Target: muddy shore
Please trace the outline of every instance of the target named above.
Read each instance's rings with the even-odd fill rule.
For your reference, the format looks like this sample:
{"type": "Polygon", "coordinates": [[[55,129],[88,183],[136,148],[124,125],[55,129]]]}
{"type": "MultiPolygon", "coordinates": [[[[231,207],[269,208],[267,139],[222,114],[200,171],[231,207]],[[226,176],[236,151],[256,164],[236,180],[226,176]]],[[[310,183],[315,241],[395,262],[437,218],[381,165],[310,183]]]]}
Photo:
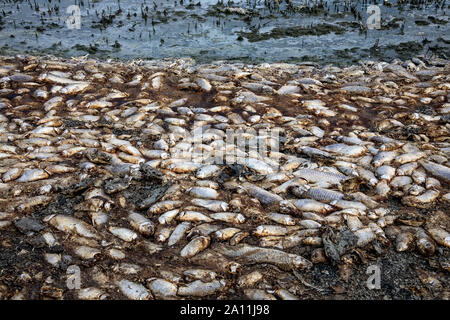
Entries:
{"type": "Polygon", "coordinates": [[[421,299],[449,299],[450,194],[449,185],[449,115],[450,65],[448,60],[419,56],[411,60],[365,61],[348,67],[322,66],[314,63],[292,64],[251,64],[222,62],[200,65],[189,59],[165,60],[102,61],[85,57],[65,59],[48,56],[0,56],[0,283],[0,299],[421,299]],[[237,134],[238,140],[265,139],[271,147],[269,154],[252,153],[249,145],[230,149],[224,132],[243,128],[250,131],[237,134]],[[233,150],[244,157],[243,163],[217,162],[217,157],[197,157],[193,145],[205,151],[233,150]],[[369,289],[367,284],[369,266],[380,267],[380,289],[369,289]],[[80,288],[69,287],[73,268],[79,271],[80,288]],[[261,129],[280,130],[275,139],[261,129]],[[186,147],[191,159],[179,157],[179,151],[186,147]],[[200,129],[201,137],[187,134],[200,129]]]}
{"type": "Polygon", "coordinates": [[[224,60],[254,64],[266,62],[278,62],[299,63],[307,61],[342,66],[356,63],[360,60],[390,61],[395,58],[406,60],[419,55],[435,55],[444,59],[449,59],[450,46],[448,16],[450,2],[433,0],[421,1],[336,1],[332,0],[314,1],[294,0],[272,1],[245,0],[229,1],[204,0],[194,1],[137,0],[121,1],[81,1],[63,0],[51,3],[46,0],[21,1],[5,1],[0,4],[0,55],[28,54],[41,55],[50,54],[67,58],[88,54],[92,57],[104,60],[110,58],[126,60],[137,59],[151,59],[193,57],[198,63],[208,63],[218,60],[224,60]],[[80,27],[69,28],[66,21],[71,21],[73,11],[66,12],[72,4],[79,9],[80,27]],[[378,6],[380,25],[376,28],[368,26],[373,13],[368,6],[378,6]]]}

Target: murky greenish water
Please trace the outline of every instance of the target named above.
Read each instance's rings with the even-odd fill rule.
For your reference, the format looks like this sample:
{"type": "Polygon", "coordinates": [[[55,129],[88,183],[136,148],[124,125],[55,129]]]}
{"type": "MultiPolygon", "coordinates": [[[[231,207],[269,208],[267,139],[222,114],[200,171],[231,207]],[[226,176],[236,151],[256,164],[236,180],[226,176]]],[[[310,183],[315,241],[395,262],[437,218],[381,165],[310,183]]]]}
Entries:
{"type": "Polygon", "coordinates": [[[89,54],[98,58],[141,59],[191,57],[201,63],[217,60],[234,60],[248,62],[290,62],[313,61],[321,63],[353,63],[363,59],[391,60],[395,58],[406,59],[420,54],[435,55],[444,58],[450,58],[450,36],[448,18],[450,2],[445,0],[375,1],[353,1],[325,0],[321,1],[293,0],[238,0],[234,1],[200,0],[189,1],[157,0],[75,0],[2,0],[0,4],[0,54],[15,54],[19,53],[48,54],[68,57],[89,54]],[[381,29],[367,29],[367,5],[378,5],[380,9],[381,29]],[[69,16],[66,9],[73,4],[79,6],[81,14],[81,29],[69,29],[66,22],[69,16]]]}

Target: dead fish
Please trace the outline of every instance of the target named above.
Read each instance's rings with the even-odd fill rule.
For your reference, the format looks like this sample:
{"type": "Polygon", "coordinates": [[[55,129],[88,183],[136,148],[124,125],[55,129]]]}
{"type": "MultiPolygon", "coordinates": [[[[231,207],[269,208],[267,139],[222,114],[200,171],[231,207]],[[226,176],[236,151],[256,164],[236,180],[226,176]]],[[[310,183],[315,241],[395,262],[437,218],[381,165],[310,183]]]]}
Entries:
{"type": "Polygon", "coordinates": [[[199,212],[187,210],[188,211],[183,211],[178,215],[177,219],[180,221],[199,222],[212,222],[213,220],[205,214],[199,212]]]}
{"type": "Polygon", "coordinates": [[[177,295],[182,296],[204,297],[210,295],[214,294],[224,288],[227,283],[223,280],[216,280],[209,282],[204,282],[200,280],[195,281],[183,286],[178,287],[177,295]]]}
{"type": "Polygon", "coordinates": [[[422,255],[427,256],[429,257],[434,255],[435,249],[435,243],[434,241],[423,229],[419,228],[416,234],[416,246],[419,251],[422,255]]]}
{"type": "MultiPolygon", "coordinates": [[[[220,189],[218,183],[210,180],[199,180],[195,182],[197,183],[196,184],[201,187],[205,187],[217,190],[220,189]]],[[[218,201],[216,200],[210,200],[213,201],[218,201]]]]}
{"type": "Polygon", "coordinates": [[[359,247],[363,247],[365,246],[372,241],[375,240],[376,236],[372,230],[370,229],[372,228],[363,228],[355,231],[354,233],[357,237],[357,241],[356,245],[359,247]]]}
{"type": "Polygon", "coordinates": [[[361,222],[357,216],[347,215],[345,215],[345,219],[347,223],[348,229],[353,232],[354,232],[362,228],[363,226],[362,222],[361,222]]]}
{"type": "Polygon", "coordinates": [[[264,204],[271,204],[278,203],[284,199],[277,195],[265,190],[250,183],[246,182],[241,186],[252,196],[255,197],[264,204]]]}
{"type": "Polygon", "coordinates": [[[396,188],[401,188],[406,186],[412,183],[412,178],[408,176],[397,176],[391,180],[390,185],[391,187],[396,188]]]}
{"type": "Polygon", "coordinates": [[[16,210],[19,212],[26,212],[35,207],[39,205],[44,205],[48,204],[51,200],[52,198],[47,196],[41,195],[40,196],[36,196],[27,198],[26,202],[19,205],[17,205],[16,210]]]}
{"type": "Polygon", "coordinates": [[[348,145],[343,143],[340,143],[336,144],[328,145],[322,148],[325,149],[323,150],[333,153],[338,154],[344,156],[353,157],[357,157],[363,155],[367,151],[365,147],[356,145],[348,145]]]}
{"type": "Polygon", "coordinates": [[[189,222],[183,222],[176,226],[176,227],[171,234],[168,240],[168,245],[171,246],[172,246],[181,240],[189,229],[191,228],[191,223],[189,222]]]}
{"type": "Polygon", "coordinates": [[[349,85],[342,87],[340,90],[345,93],[362,94],[370,93],[372,90],[371,88],[364,86],[350,85],[349,85]]]}
{"type": "Polygon", "coordinates": [[[125,258],[127,256],[123,252],[117,249],[113,248],[112,248],[107,251],[109,252],[107,252],[110,257],[116,260],[121,260],[125,258]]]}
{"type": "Polygon", "coordinates": [[[450,193],[446,193],[446,194],[442,196],[442,199],[447,202],[450,202],[450,193]]]}
{"type": "Polygon", "coordinates": [[[95,229],[91,226],[83,221],[70,216],[59,214],[61,215],[53,215],[45,218],[45,221],[48,221],[52,226],[61,231],[66,232],[77,234],[82,237],[98,239],[100,238],[95,229]]]}
{"type": "Polygon", "coordinates": [[[170,281],[164,279],[156,278],[151,278],[147,280],[147,285],[156,299],[172,299],[176,298],[176,296],[178,289],[177,285],[170,281]]]}
{"type": "Polygon", "coordinates": [[[441,186],[440,181],[436,179],[431,177],[428,177],[426,180],[425,185],[427,189],[436,188],[442,187],[441,186]]]}
{"type": "Polygon", "coordinates": [[[312,267],[312,263],[306,259],[298,255],[288,253],[279,250],[266,248],[256,247],[244,244],[233,246],[227,246],[222,244],[216,247],[215,247],[219,252],[228,257],[241,260],[246,263],[252,264],[265,263],[273,264],[287,270],[291,270],[292,268],[301,269],[307,269],[312,267]]]}
{"type": "Polygon", "coordinates": [[[33,96],[37,98],[41,98],[42,99],[47,100],[48,96],[48,92],[46,90],[38,89],[34,91],[33,96]]]}
{"type": "Polygon", "coordinates": [[[343,174],[350,177],[359,177],[359,174],[356,169],[357,169],[357,166],[355,164],[342,161],[336,161],[335,164],[336,168],[343,174]]]}
{"type": "Polygon", "coordinates": [[[433,162],[425,160],[419,161],[419,163],[431,174],[438,178],[440,178],[448,182],[450,182],[450,168],[447,167],[443,165],[437,164],[433,162]]]}
{"type": "Polygon", "coordinates": [[[129,95],[128,93],[119,91],[120,90],[112,89],[110,93],[106,96],[105,100],[123,99],[124,98],[128,97],[129,95]]]}
{"type": "Polygon", "coordinates": [[[131,226],[142,234],[146,236],[150,236],[154,233],[155,227],[154,223],[140,214],[135,212],[133,212],[128,216],[128,220],[130,221],[131,226]]]}
{"type": "Polygon", "coordinates": [[[196,199],[192,199],[191,201],[194,205],[205,208],[211,211],[218,212],[222,212],[227,211],[229,206],[226,202],[218,200],[214,200],[196,199]]]}
{"type": "Polygon", "coordinates": [[[390,181],[395,175],[396,168],[386,165],[382,165],[376,169],[376,175],[377,175],[379,179],[390,181]]]}
{"type": "Polygon", "coordinates": [[[315,115],[319,116],[328,117],[332,117],[336,115],[336,112],[333,111],[326,107],[326,103],[320,100],[304,100],[306,101],[302,101],[303,106],[308,110],[312,112],[314,112],[315,115]]]}
{"type": "Polygon", "coordinates": [[[169,108],[174,108],[179,107],[183,105],[187,102],[188,99],[187,98],[183,98],[178,100],[177,100],[173,102],[169,105],[169,108]]]}
{"type": "Polygon", "coordinates": [[[161,224],[170,224],[176,217],[180,211],[180,209],[174,209],[176,210],[171,210],[166,212],[162,214],[158,217],[158,222],[161,224]]]}
{"type": "Polygon", "coordinates": [[[275,290],[275,294],[283,300],[299,300],[299,298],[293,294],[288,291],[288,290],[280,288],[280,289],[275,290]]]}
{"type": "Polygon", "coordinates": [[[44,170],[38,169],[25,169],[19,179],[17,179],[17,182],[30,182],[45,179],[49,177],[49,176],[44,170]]]}
{"type": "Polygon", "coordinates": [[[206,165],[197,170],[196,175],[197,178],[201,179],[205,179],[210,178],[218,174],[219,174],[220,168],[219,166],[215,165],[206,165]]]}
{"type": "Polygon", "coordinates": [[[1,78],[0,81],[1,82],[7,82],[11,81],[16,82],[28,82],[33,81],[34,78],[32,76],[25,74],[19,73],[15,73],[15,74],[1,78]]]}
{"type": "Polygon", "coordinates": [[[245,215],[244,217],[241,213],[227,212],[218,212],[220,213],[209,214],[212,219],[235,224],[241,224],[245,222],[246,220],[245,215]]]}
{"type": "Polygon", "coordinates": [[[443,229],[438,227],[427,228],[426,230],[436,242],[446,247],[450,247],[450,233],[443,229]]]}
{"type": "Polygon", "coordinates": [[[290,231],[285,227],[274,225],[261,225],[257,227],[253,233],[254,235],[258,237],[273,236],[280,236],[285,235],[290,231]]]}
{"type": "Polygon", "coordinates": [[[183,274],[186,281],[191,282],[196,280],[200,280],[207,281],[207,282],[215,280],[217,276],[216,272],[210,270],[200,269],[189,269],[183,271],[183,274]]]}
{"type": "Polygon", "coordinates": [[[296,207],[296,208],[302,211],[308,211],[320,213],[324,214],[332,210],[334,208],[333,207],[327,204],[322,203],[315,200],[309,199],[300,199],[293,202],[296,207]]]}
{"type": "Polygon", "coordinates": [[[77,83],[73,84],[70,84],[60,90],[59,89],[59,93],[64,94],[71,95],[79,93],[81,93],[87,89],[90,85],[89,83],[77,83]]]}
{"type": "Polygon", "coordinates": [[[411,162],[414,162],[426,156],[427,155],[423,152],[409,152],[411,153],[407,153],[397,156],[394,160],[394,164],[400,165],[403,164],[411,162]]]}
{"type": "Polygon", "coordinates": [[[48,73],[44,73],[39,76],[39,80],[45,81],[53,83],[66,85],[77,84],[81,83],[83,82],[72,80],[63,76],[60,76],[54,73],[55,72],[50,72],[48,73]]]}
{"type": "Polygon", "coordinates": [[[202,78],[198,78],[196,81],[196,82],[199,86],[201,88],[205,91],[209,92],[212,88],[212,87],[208,80],[202,78]]]}
{"type": "Polygon", "coordinates": [[[185,247],[181,250],[180,255],[185,258],[190,258],[194,256],[201,251],[202,251],[208,247],[210,243],[210,237],[206,236],[199,236],[190,241],[185,247]]]}
{"type": "Polygon", "coordinates": [[[285,225],[287,225],[292,226],[296,224],[294,218],[289,215],[281,214],[273,212],[268,215],[268,218],[275,222],[285,225]]]}
{"type": "Polygon", "coordinates": [[[243,287],[244,288],[248,287],[252,287],[258,282],[263,279],[263,275],[261,272],[257,271],[253,271],[253,272],[243,275],[239,278],[238,283],[239,287],[243,287]]]}
{"type": "Polygon", "coordinates": [[[337,185],[341,184],[341,182],[346,180],[349,178],[345,176],[344,175],[316,170],[308,169],[302,169],[295,171],[293,174],[298,177],[302,178],[312,183],[325,182],[332,184],[337,185]]]}
{"type": "Polygon", "coordinates": [[[179,207],[183,204],[183,201],[175,200],[165,200],[154,204],[148,209],[147,213],[152,214],[160,214],[167,211],[175,209],[179,207]]]}
{"type": "Polygon", "coordinates": [[[202,224],[198,225],[190,230],[187,236],[187,239],[192,239],[192,238],[200,235],[205,236],[209,236],[213,233],[217,231],[222,227],[216,224],[206,223],[200,223],[202,224]]]}
{"type": "Polygon", "coordinates": [[[264,175],[268,175],[274,173],[274,171],[272,167],[263,161],[257,159],[249,158],[250,159],[245,159],[245,165],[250,168],[254,170],[260,174],[264,175]]]}
{"type": "Polygon", "coordinates": [[[127,242],[131,242],[138,238],[138,236],[136,233],[129,229],[120,227],[116,227],[110,226],[108,229],[111,233],[120,239],[127,242]]]}
{"type": "Polygon", "coordinates": [[[207,199],[217,199],[219,196],[218,192],[215,190],[210,188],[204,187],[192,187],[186,190],[191,195],[195,197],[207,199]]]}
{"type": "Polygon", "coordinates": [[[328,201],[339,200],[343,198],[344,196],[343,194],[337,191],[330,190],[321,188],[311,188],[303,194],[315,200],[322,201],[328,201]]]}
{"type": "Polygon", "coordinates": [[[112,107],[113,105],[114,104],[109,101],[103,100],[94,100],[96,101],[91,101],[86,104],[85,107],[88,108],[99,109],[103,108],[112,107]]]}
{"type": "Polygon", "coordinates": [[[12,181],[18,178],[22,175],[23,169],[21,168],[12,168],[5,172],[2,177],[2,181],[6,183],[7,182],[12,181]]]}
{"type": "Polygon", "coordinates": [[[294,93],[298,93],[300,90],[301,89],[297,86],[293,85],[285,85],[276,91],[277,94],[282,95],[288,95],[294,93]]]}
{"type": "Polygon", "coordinates": [[[260,289],[244,289],[244,294],[251,300],[276,300],[276,299],[273,295],[268,293],[264,290],[260,289]]]}
{"type": "Polygon", "coordinates": [[[266,93],[270,94],[270,93],[274,92],[274,89],[271,87],[267,85],[261,83],[247,82],[242,82],[241,85],[244,88],[255,92],[262,93],[266,93]]]}
{"type": "Polygon", "coordinates": [[[272,189],[273,192],[277,194],[281,193],[285,193],[290,189],[298,189],[299,193],[300,191],[305,192],[307,187],[306,186],[307,181],[300,177],[296,177],[298,178],[291,179],[276,187],[272,189]]]}
{"type": "Polygon", "coordinates": [[[395,159],[398,154],[397,152],[393,151],[383,151],[378,153],[377,153],[373,159],[373,164],[375,168],[377,168],[385,164],[389,164],[393,159],[395,159]]]}
{"type": "Polygon", "coordinates": [[[299,152],[306,154],[306,155],[314,158],[323,159],[334,159],[334,156],[327,152],[314,148],[306,146],[302,146],[299,148],[299,152]]]}
{"type": "Polygon", "coordinates": [[[425,171],[421,168],[414,170],[411,176],[414,182],[418,184],[422,184],[426,182],[426,178],[427,178],[425,171]]]}
{"type": "Polygon", "coordinates": [[[365,144],[365,142],[357,137],[341,136],[340,136],[336,139],[340,142],[342,142],[348,144],[361,145],[365,144]]]}
{"type": "Polygon", "coordinates": [[[181,162],[176,162],[169,165],[169,169],[174,172],[177,173],[188,173],[196,171],[202,165],[200,164],[188,161],[183,161],[181,162]]]}
{"type": "Polygon", "coordinates": [[[259,246],[262,247],[270,247],[283,250],[281,249],[285,248],[283,246],[283,240],[286,238],[282,236],[263,236],[265,237],[260,237],[259,246]]]}
{"type": "Polygon", "coordinates": [[[370,186],[376,186],[378,182],[378,180],[375,176],[372,171],[365,169],[361,167],[357,167],[356,171],[357,170],[359,177],[366,181],[370,186]]]}
{"type": "Polygon", "coordinates": [[[134,156],[138,157],[142,157],[142,155],[140,151],[136,148],[130,144],[124,144],[126,143],[122,144],[121,144],[118,146],[119,150],[120,150],[134,156]]]}
{"type": "Polygon", "coordinates": [[[109,296],[101,290],[101,289],[93,287],[89,287],[87,288],[83,288],[78,291],[78,296],[77,294],[78,299],[83,300],[106,300],[109,296]]]}
{"type": "Polygon", "coordinates": [[[249,232],[244,232],[242,231],[237,233],[230,239],[229,244],[233,246],[234,246],[241,242],[242,241],[251,234],[247,233],[249,232]]]}
{"type": "Polygon", "coordinates": [[[0,220],[8,219],[13,217],[15,215],[12,213],[4,212],[0,212],[0,220]]]}
{"type": "Polygon", "coordinates": [[[299,225],[303,227],[303,228],[310,229],[317,229],[321,227],[322,225],[318,222],[313,220],[305,219],[304,219],[299,221],[299,225]]]}
{"type": "Polygon", "coordinates": [[[248,91],[244,91],[242,90],[237,93],[235,97],[232,101],[232,103],[236,104],[236,105],[248,103],[254,103],[267,101],[272,99],[270,97],[260,96],[257,95],[252,92],[248,91]]]}
{"type": "Polygon", "coordinates": [[[310,246],[322,246],[323,242],[322,238],[320,237],[314,236],[316,237],[307,237],[302,240],[302,244],[310,246]]]}
{"type": "Polygon", "coordinates": [[[413,248],[411,248],[414,243],[415,238],[413,233],[408,232],[403,232],[399,234],[398,234],[396,238],[395,247],[396,245],[396,250],[399,252],[405,251],[413,248]]]}
{"type": "Polygon", "coordinates": [[[128,299],[135,300],[149,300],[153,299],[153,297],[143,285],[136,283],[124,279],[119,281],[118,280],[117,286],[118,285],[120,290],[128,299]]]}
{"type": "Polygon", "coordinates": [[[86,246],[80,246],[75,249],[75,254],[82,258],[82,259],[87,260],[93,259],[97,256],[101,254],[101,251],[95,248],[90,247],[86,246]]]}
{"type": "Polygon", "coordinates": [[[86,150],[86,148],[85,147],[77,146],[78,147],[74,147],[66,149],[62,151],[62,155],[65,157],[71,157],[78,153],[80,153],[86,150]]]}
{"type": "Polygon", "coordinates": [[[151,80],[151,84],[154,89],[159,90],[162,86],[162,78],[161,76],[157,76],[155,77],[151,80]]]}
{"type": "Polygon", "coordinates": [[[424,208],[426,207],[436,200],[440,193],[439,191],[435,190],[427,190],[426,192],[421,195],[417,196],[407,196],[402,198],[402,203],[412,206],[418,207],[420,208],[424,208]]]}
{"type": "Polygon", "coordinates": [[[367,210],[367,207],[362,203],[358,201],[351,201],[340,199],[338,200],[332,200],[330,204],[338,208],[343,209],[356,209],[360,212],[363,212],[367,210]]]}
{"type": "Polygon", "coordinates": [[[227,240],[234,236],[236,234],[242,230],[239,230],[241,229],[229,227],[231,228],[227,228],[219,230],[214,233],[215,237],[220,240],[227,240]]]}
{"type": "Polygon", "coordinates": [[[313,220],[316,221],[320,223],[324,223],[325,221],[325,220],[322,216],[322,215],[312,212],[302,212],[302,217],[309,220],[313,220]]]}
{"type": "MultiPolygon", "coordinates": [[[[159,242],[165,242],[170,236],[175,227],[164,227],[160,229],[155,232],[155,240],[159,242]]],[[[162,247],[154,246],[153,244],[149,244],[150,248],[149,248],[153,253],[153,251],[157,252],[161,250],[160,249],[162,250],[162,247]]]]}
{"type": "Polygon", "coordinates": [[[46,172],[51,175],[55,174],[59,174],[72,172],[75,171],[75,168],[70,167],[62,165],[50,165],[45,168],[45,170],[46,172]]]}
{"type": "Polygon", "coordinates": [[[150,159],[168,159],[170,156],[171,155],[167,152],[163,150],[141,150],[142,155],[150,159]]]}
{"type": "Polygon", "coordinates": [[[143,77],[144,76],[140,74],[136,74],[138,75],[135,75],[131,81],[126,84],[129,86],[137,86],[141,81],[143,77]]]}

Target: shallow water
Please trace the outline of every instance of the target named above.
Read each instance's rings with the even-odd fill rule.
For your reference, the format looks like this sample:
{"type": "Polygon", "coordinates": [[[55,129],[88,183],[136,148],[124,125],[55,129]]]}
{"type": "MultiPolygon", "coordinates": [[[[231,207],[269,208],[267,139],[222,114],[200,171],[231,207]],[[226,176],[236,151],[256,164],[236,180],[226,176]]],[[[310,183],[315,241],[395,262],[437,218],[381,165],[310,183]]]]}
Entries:
{"type": "Polygon", "coordinates": [[[332,0],[316,1],[294,0],[288,1],[280,0],[278,6],[275,1],[241,0],[219,3],[215,0],[178,1],[164,0],[96,1],[64,0],[5,0],[0,2],[0,54],[32,53],[37,54],[47,53],[67,57],[89,54],[101,58],[136,59],[192,57],[199,62],[209,62],[215,60],[236,60],[248,62],[290,62],[313,61],[321,63],[353,63],[363,59],[391,60],[395,58],[405,59],[422,54],[435,54],[443,58],[450,58],[450,42],[448,16],[450,1],[402,1],[404,5],[397,5],[398,1],[390,1],[393,5],[383,5],[383,1],[370,1],[370,4],[379,4],[382,29],[367,29],[367,9],[368,1],[344,1],[332,0]],[[78,5],[81,13],[81,29],[69,29],[66,22],[69,16],[66,10],[72,4],[78,5]],[[244,8],[243,12],[227,12],[228,8],[244,8]]]}

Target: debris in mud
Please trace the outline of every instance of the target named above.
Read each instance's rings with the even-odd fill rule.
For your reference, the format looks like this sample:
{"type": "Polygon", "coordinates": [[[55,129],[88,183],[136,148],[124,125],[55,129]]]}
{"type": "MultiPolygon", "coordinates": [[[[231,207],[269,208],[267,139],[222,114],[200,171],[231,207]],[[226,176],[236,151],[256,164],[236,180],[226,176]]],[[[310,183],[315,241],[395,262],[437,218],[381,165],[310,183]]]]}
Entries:
{"type": "Polygon", "coordinates": [[[284,38],[287,37],[299,37],[307,35],[315,35],[319,36],[331,33],[339,34],[343,34],[345,31],[345,29],[336,25],[330,24],[319,24],[319,25],[308,27],[299,26],[282,28],[273,28],[270,32],[266,33],[242,32],[241,31],[240,35],[247,38],[251,42],[263,41],[263,40],[284,38]]]}
{"type": "Polygon", "coordinates": [[[45,226],[40,223],[39,220],[31,218],[25,217],[24,217],[19,220],[15,221],[14,224],[21,232],[26,233],[30,231],[33,231],[38,232],[46,228],[45,227],[45,226]]]}
{"type": "Polygon", "coordinates": [[[356,241],[357,237],[351,232],[348,229],[340,230],[337,234],[333,234],[333,231],[329,230],[323,237],[325,255],[332,261],[336,263],[341,263],[341,256],[343,255],[356,246],[356,241]]]}

